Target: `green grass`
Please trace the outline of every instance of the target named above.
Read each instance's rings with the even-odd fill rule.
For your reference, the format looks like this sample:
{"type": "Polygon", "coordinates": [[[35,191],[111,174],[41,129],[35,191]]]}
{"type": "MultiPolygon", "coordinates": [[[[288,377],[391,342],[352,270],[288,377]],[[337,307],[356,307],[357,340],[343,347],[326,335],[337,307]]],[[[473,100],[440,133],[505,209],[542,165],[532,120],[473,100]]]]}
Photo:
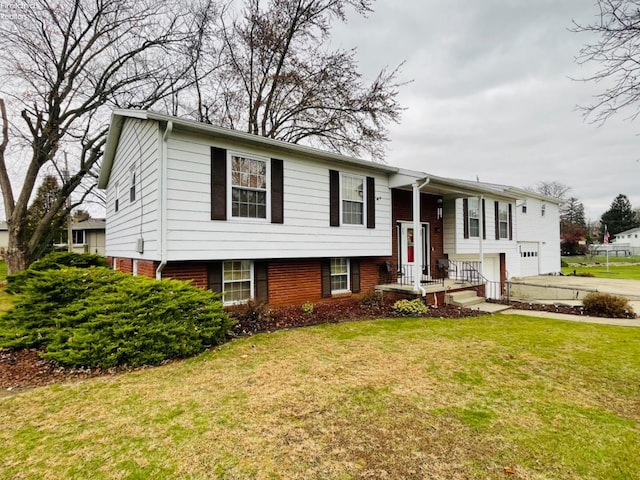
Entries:
{"type": "Polygon", "coordinates": [[[640,468],[640,329],[563,322],[504,315],[461,320],[411,319],[342,323],[259,335],[234,341],[190,360],[127,374],[25,391],[0,397],[0,478],[191,479],[281,479],[434,478],[505,479],[505,466],[515,470],[514,478],[541,479],[637,479],[640,468]]]}
{"type": "Polygon", "coordinates": [[[640,264],[630,265],[621,265],[614,263],[610,263],[608,266],[605,264],[580,266],[574,265],[562,268],[562,272],[566,275],[570,275],[574,273],[580,275],[589,274],[596,277],[605,278],[640,280],[640,264]]]}
{"type": "MultiPolygon", "coordinates": [[[[569,264],[596,264],[600,263],[602,264],[606,263],[607,259],[606,255],[598,255],[594,256],[589,255],[585,256],[565,256],[561,258],[569,264]]],[[[612,254],[609,257],[609,263],[640,263],[640,255],[626,257],[624,256],[616,256],[612,254]]]]}

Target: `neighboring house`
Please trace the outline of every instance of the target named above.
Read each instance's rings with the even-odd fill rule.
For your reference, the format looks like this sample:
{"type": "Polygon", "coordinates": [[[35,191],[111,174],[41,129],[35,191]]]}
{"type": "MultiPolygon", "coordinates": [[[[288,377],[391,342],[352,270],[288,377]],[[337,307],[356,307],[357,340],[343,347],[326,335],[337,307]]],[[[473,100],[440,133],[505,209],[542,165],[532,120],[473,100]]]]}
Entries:
{"type": "MultiPolygon", "coordinates": [[[[72,222],[73,251],[79,253],[93,253],[105,256],[105,237],[106,223],[105,219],[98,219],[90,218],[82,221],[76,221],[72,222]]],[[[8,227],[6,222],[0,222],[0,256],[4,256],[8,245],[8,227]]],[[[58,243],[54,246],[59,249],[63,248],[67,249],[66,237],[64,243],[58,243]]]]}
{"type": "Polygon", "coordinates": [[[0,258],[4,258],[8,245],[9,240],[8,227],[7,222],[4,221],[0,221],[0,258]]]}
{"type": "Polygon", "coordinates": [[[106,252],[105,248],[106,228],[106,219],[89,218],[85,220],[77,221],[72,222],[73,251],[77,253],[90,253],[105,256],[106,252]]]}
{"type": "MultiPolygon", "coordinates": [[[[118,110],[113,113],[98,184],[107,194],[106,254],[116,269],[155,277],[187,279],[201,287],[223,292],[226,305],[251,300],[278,305],[345,297],[370,291],[382,284],[403,284],[416,294],[425,292],[424,287],[443,275],[443,265],[449,274],[462,275],[464,269],[498,283],[523,271],[516,207],[522,202],[551,201],[516,189],[442,178],[339,155],[250,134],[145,111],[118,110]]],[[[547,239],[548,229],[522,229],[525,246],[554,244],[558,253],[559,243],[557,208],[550,208],[547,222],[555,215],[556,228],[547,239]]],[[[555,259],[538,260],[537,273],[545,272],[555,259]]],[[[556,263],[553,273],[560,270],[559,252],[556,263]]]]}
{"type": "Polygon", "coordinates": [[[616,234],[611,243],[614,246],[610,248],[615,248],[619,250],[623,249],[627,250],[629,255],[636,255],[640,254],[640,227],[636,227],[616,234]]]}
{"type": "Polygon", "coordinates": [[[636,227],[616,234],[611,243],[613,244],[634,247],[640,247],[640,227],[636,227]]]}

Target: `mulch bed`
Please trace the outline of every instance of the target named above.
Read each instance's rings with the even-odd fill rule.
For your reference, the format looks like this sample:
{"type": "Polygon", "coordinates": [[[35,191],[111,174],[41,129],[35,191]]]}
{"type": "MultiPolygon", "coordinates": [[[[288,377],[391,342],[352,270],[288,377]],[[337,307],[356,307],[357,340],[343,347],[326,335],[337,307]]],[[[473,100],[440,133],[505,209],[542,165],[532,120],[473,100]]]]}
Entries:
{"type": "MultiPolygon", "coordinates": [[[[230,333],[232,337],[240,337],[260,333],[320,324],[381,318],[393,318],[397,316],[390,303],[372,301],[363,303],[352,300],[346,300],[341,302],[319,303],[305,309],[301,306],[283,307],[271,309],[254,305],[244,306],[232,309],[231,313],[237,322],[230,333]]],[[[112,368],[107,370],[97,368],[75,369],[62,368],[50,361],[41,358],[38,351],[33,349],[16,350],[0,349],[0,395],[21,389],[71,381],[76,381],[98,376],[113,375],[134,369],[127,367],[112,368]]],[[[478,316],[478,311],[449,305],[431,307],[424,318],[449,318],[453,319],[478,316]]],[[[585,315],[582,307],[574,307],[566,305],[546,305],[533,303],[515,302],[511,305],[517,309],[543,311],[581,315],[585,315]]]]}

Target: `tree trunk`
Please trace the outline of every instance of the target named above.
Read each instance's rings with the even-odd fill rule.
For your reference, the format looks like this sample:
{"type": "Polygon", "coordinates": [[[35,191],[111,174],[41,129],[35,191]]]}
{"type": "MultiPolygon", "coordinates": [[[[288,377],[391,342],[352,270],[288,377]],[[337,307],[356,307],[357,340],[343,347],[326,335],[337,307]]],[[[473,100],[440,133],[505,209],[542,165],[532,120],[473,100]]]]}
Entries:
{"type": "Polygon", "coordinates": [[[20,225],[15,225],[8,221],[8,246],[5,258],[7,269],[7,274],[12,274],[26,269],[30,263],[30,256],[23,237],[23,230],[20,225]]]}

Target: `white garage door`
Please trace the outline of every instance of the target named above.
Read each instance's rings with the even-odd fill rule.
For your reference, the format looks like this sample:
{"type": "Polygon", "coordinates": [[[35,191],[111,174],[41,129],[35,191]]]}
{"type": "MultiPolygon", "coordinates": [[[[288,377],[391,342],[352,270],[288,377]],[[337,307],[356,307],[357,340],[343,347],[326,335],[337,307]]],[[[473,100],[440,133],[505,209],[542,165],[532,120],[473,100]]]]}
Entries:
{"type": "Polygon", "coordinates": [[[519,247],[521,262],[521,274],[523,277],[530,276],[535,276],[539,274],[539,257],[538,242],[520,242],[519,247]]]}

